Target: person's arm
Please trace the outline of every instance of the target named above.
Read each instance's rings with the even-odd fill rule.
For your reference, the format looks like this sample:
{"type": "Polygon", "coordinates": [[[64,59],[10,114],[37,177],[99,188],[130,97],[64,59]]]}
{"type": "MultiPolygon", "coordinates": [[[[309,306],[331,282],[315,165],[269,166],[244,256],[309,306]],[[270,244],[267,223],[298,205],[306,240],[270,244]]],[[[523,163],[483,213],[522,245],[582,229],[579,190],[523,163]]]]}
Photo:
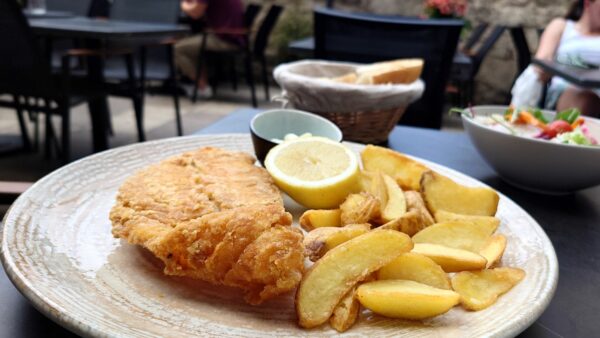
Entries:
{"type": "MultiPolygon", "coordinates": [[[[562,18],[556,18],[548,25],[541,36],[537,51],[534,58],[545,60],[553,60],[561,39],[566,24],[566,20],[562,18]]],[[[547,82],[550,80],[551,76],[538,67],[536,67],[540,81],[547,82]]]]}
{"type": "Polygon", "coordinates": [[[181,10],[193,19],[198,19],[204,16],[207,6],[206,2],[201,0],[181,0],[181,10]]]}

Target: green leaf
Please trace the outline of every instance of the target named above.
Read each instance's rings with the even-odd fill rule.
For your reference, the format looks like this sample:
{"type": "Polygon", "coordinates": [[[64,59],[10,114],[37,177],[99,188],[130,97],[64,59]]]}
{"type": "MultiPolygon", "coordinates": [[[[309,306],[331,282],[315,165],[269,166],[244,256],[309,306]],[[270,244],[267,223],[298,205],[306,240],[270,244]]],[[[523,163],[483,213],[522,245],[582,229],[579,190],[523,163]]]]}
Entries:
{"type": "Polygon", "coordinates": [[[542,122],[546,124],[549,123],[549,122],[543,114],[541,110],[539,109],[534,108],[529,112],[535,117],[542,122]]]}
{"type": "Polygon", "coordinates": [[[571,108],[560,112],[555,115],[554,121],[561,120],[563,120],[571,124],[581,115],[581,111],[579,109],[575,108],[571,108]]]}

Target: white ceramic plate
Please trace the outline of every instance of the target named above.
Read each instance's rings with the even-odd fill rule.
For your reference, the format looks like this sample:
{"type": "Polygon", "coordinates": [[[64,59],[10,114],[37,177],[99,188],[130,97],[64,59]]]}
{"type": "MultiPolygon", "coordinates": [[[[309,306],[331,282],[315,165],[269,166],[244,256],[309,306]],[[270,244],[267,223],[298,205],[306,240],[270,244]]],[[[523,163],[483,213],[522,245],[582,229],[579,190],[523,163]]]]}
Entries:
{"type": "MultiPolygon", "coordinates": [[[[161,263],[145,250],[113,238],[108,214],[120,185],[135,170],[175,154],[209,145],[253,153],[249,135],[231,134],[177,138],[132,145],[97,154],[68,165],[40,180],[17,200],[6,215],[2,232],[2,262],[9,277],[21,292],[49,317],[69,329],[84,336],[171,337],[216,336],[329,336],[337,334],[326,325],[318,329],[304,330],[296,326],[292,295],[285,296],[258,307],[246,306],[237,290],[214,286],[194,280],[163,275],[161,263]]],[[[512,337],[530,325],[543,312],[553,295],[557,283],[558,265],[553,247],[541,227],[521,208],[505,196],[501,197],[497,216],[502,220],[499,231],[508,237],[508,245],[501,265],[523,268],[527,274],[524,280],[489,308],[479,312],[468,312],[456,307],[443,316],[420,322],[386,319],[364,310],[358,324],[347,332],[352,336],[437,337],[512,337]]],[[[433,169],[466,185],[481,186],[480,182],[442,166],[423,161],[433,169]]],[[[355,150],[360,150],[362,145],[348,144],[355,150]]]]}

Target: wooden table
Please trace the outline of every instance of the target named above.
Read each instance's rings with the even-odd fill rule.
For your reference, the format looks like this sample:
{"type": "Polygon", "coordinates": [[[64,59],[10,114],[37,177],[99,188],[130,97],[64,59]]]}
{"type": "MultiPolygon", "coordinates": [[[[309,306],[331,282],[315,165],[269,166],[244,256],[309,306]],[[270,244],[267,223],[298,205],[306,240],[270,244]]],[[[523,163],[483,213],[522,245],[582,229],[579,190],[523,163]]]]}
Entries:
{"type": "MultiPolygon", "coordinates": [[[[29,23],[34,33],[39,36],[50,39],[57,38],[82,39],[86,41],[86,48],[99,49],[104,47],[108,41],[125,40],[132,44],[146,44],[169,37],[185,34],[189,31],[189,27],[172,24],[163,24],[94,19],[86,17],[72,17],[63,19],[29,19],[29,23]]],[[[88,101],[89,108],[92,121],[94,152],[108,149],[107,124],[109,111],[106,97],[88,101]]],[[[101,57],[89,57],[88,66],[88,77],[92,82],[104,83],[104,63],[101,57]]]]}
{"type": "MultiPolygon", "coordinates": [[[[600,337],[600,321],[598,321],[600,286],[600,187],[589,189],[568,196],[548,196],[536,194],[517,189],[503,182],[478,154],[466,135],[461,132],[444,132],[435,130],[398,126],[393,130],[388,143],[389,147],[409,154],[421,157],[460,171],[490,185],[516,202],[536,219],[552,240],[559,261],[560,275],[556,293],[548,308],[536,322],[522,333],[519,337],[600,337]]],[[[2,269],[0,278],[0,337],[39,337],[44,336],[71,337],[75,336],[51,321],[35,310],[10,282],[2,269]]],[[[243,109],[234,112],[197,133],[202,134],[229,133],[249,133],[249,120],[256,114],[257,110],[243,109]]]]}
{"type": "Polygon", "coordinates": [[[533,59],[532,63],[538,66],[548,73],[554,76],[558,76],[579,87],[587,89],[596,89],[600,88],[600,69],[589,69],[571,66],[551,61],[537,59],[533,59]]]}

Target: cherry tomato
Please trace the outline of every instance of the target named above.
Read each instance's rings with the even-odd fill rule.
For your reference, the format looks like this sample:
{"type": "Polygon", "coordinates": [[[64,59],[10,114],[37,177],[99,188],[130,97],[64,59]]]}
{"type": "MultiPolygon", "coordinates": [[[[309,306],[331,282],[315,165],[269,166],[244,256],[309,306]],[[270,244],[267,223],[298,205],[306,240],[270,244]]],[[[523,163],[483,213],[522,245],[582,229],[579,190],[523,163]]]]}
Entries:
{"type": "Polygon", "coordinates": [[[551,139],[555,137],[559,134],[572,131],[573,129],[569,123],[563,120],[559,120],[555,121],[551,122],[553,123],[548,124],[544,130],[543,135],[548,138],[551,139]]]}

